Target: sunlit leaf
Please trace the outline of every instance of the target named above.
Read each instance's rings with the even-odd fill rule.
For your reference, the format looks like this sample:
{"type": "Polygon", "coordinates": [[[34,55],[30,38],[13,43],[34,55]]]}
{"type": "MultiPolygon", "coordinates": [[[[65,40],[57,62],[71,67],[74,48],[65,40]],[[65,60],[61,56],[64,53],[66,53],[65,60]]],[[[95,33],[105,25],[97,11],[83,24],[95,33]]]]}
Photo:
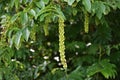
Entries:
{"type": "Polygon", "coordinates": [[[31,9],[29,12],[29,14],[30,14],[35,17],[36,15],[36,14],[35,10],[31,9]]]}
{"type": "Polygon", "coordinates": [[[28,41],[30,34],[30,32],[28,28],[25,28],[23,31],[23,36],[26,41],[28,41]]]}
{"type": "Polygon", "coordinates": [[[76,0],[78,2],[82,0],[76,0]]]}
{"type": "Polygon", "coordinates": [[[35,2],[36,5],[40,8],[44,8],[45,6],[45,4],[43,0],[42,0],[38,2],[35,2]]]}
{"type": "Polygon", "coordinates": [[[49,2],[49,0],[43,0],[45,4],[48,4],[49,2]]]}
{"type": "Polygon", "coordinates": [[[9,41],[10,47],[12,47],[13,43],[14,37],[10,38],[9,41]]]}
{"type": "Polygon", "coordinates": [[[71,5],[73,4],[75,0],[68,0],[68,4],[71,5]]]}
{"type": "Polygon", "coordinates": [[[91,0],[83,0],[83,4],[85,8],[88,12],[91,12],[91,0]]]}
{"type": "Polygon", "coordinates": [[[15,14],[11,19],[11,23],[15,22],[19,15],[15,14]]]}
{"type": "Polygon", "coordinates": [[[26,12],[22,12],[21,15],[21,21],[22,25],[25,25],[28,21],[28,14],[26,12]]]}
{"type": "Polygon", "coordinates": [[[17,49],[19,49],[20,45],[20,41],[22,34],[22,32],[20,31],[16,33],[15,37],[15,41],[14,41],[17,49]]]}

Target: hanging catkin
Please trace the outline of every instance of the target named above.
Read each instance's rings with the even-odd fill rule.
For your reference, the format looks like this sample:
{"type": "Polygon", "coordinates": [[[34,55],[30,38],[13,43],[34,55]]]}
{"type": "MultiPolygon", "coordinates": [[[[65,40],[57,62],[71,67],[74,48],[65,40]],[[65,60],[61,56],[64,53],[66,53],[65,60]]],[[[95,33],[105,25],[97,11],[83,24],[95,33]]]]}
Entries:
{"type": "Polygon", "coordinates": [[[64,32],[64,28],[65,24],[64,26],[64,20],[60,18],[59,19],[59,45],[60,59],[64,69],[66,70],[67,69],[67,65],[65,57],[65,47],[64,43],[65,39],[64,32]]]}
{"type": "Polygon", "coordinates": [[[89,15],[86,11],[84,14],[84,29],[85,33],[88,33],[89,31],[89,15]]]}
{"type": "Polygon", "coordinates": [[[46,37],[47,36],[49,35],[48,27],[49,23],[49,19],[48,21],[46,18],[45,23],[43,26],[44,32],[46,37]]]}

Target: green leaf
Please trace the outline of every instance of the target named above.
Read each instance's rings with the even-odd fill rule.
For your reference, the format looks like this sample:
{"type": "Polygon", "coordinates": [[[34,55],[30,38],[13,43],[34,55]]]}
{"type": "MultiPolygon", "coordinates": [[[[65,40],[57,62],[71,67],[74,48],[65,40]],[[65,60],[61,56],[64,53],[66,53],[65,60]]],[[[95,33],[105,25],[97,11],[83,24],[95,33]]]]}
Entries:
{"type": "Polygon", "coordinates": [[[13,8],[15,1],[16,0],[11,0],[10,3],[10,7],[13,8]]]}
{"type": "MultiPolygon", "coordinates": [[[[99,43],[100,44],[104,44],[109,42],[107,41],[110,41],[112,37],[111,32],[110,26],[109,28],[107,25],[104,24],[106,23],[103,23],[104,25],[99,27],[98,28],[96,31],[94,35],[94,42],[98,44],[99,43]]],[[[104,19],[100,20],[105,22],[105,20],[104,19]]]]}
{"type": "Polygon", "coordinates": [[[109,1],[110,0],[106,1],[106,4],[110,6],[112,9],[116,10],[117,8],[117,4],[119,4],[119,0],[115,0],[109,1]]]}
{"type": "Polygon", "coordinates": [[[83,74],[80,66],[77,67],[77,68],[68,75],[68,78],[71,80],[83,80],[82,76],[83,78],[83,74]]]}
{"type": "Polygon", "coordinates": [[[103,14],[107,13],[106,12],[106,7],[103,2],[99,1],[97,1],[93,3],[92,8],[92,12],[95,13],[99,20],[100,19],[101,19],[103,14]]]}
{"type": "Polygon", "coordinates": [[[101,72],[105,78],[109,79],[110,78],[115,78],[115,76],[117,73],[115,69],[117,67],[113,64],[109,63],[109,60],[105,59],[106,60],[102,60],[100,64],[102,65],[103,69],[102,68],[101,72]]]}
{"type": "Polygon", "coordinates": [[[21,15],[21,21],[22,25],[25,25],[28,21],[28,16],[26,12],[22,12],[21,15]]]}
{"type": "Polygon", "coordinates": [[[100,20],[101,18],[103,13],[105,13],[105,6],[102,2],[101,4],[100,2],[99,7],[98,9],[100,10],[95,10],[99,12],[97,12],[97,16],[100,20]]]}
{"type": "Polygon", "coordinates": [[[82,0],[76,0],[78,2],[82,0]]]}
{"type": "Polygon", "coordinates": [[[36,13],[32,8],[29,12],[29,14],[35,17],[36,15],[36,13]]]}
{"type": "Polygon", "coordinates": [[[115,78],[115,76],[117,73],[115,69],[117,67],[113,64],[109,63],[109,60],[105,59],[99,62],[95,63],[87,69],[87,73],[88,77],[93,76],[95,74],[100,72],[100,74],[101,72],[103,76],[108,79],[111,78],[115,78]]]}
{"type": "Polygon", "coordinates": [[[52,9],[55,7],[50,8],[52,7],[48,6],[40,10],[39,11],[35,17],[35,19],[37,19],[39,15],[40,16],[43,14],[47,14],[47,12],[51,12],[55,9],[52,9]]]}
{"type": "Polygon", "coordinates": [[[6,34],[8,38],[11,38],[13,34],[14,33],[18,31],[20,29],[16,27],[12,27],[12,28],[8,30],[6,34]]]}
{"type": "Polygon", "coordinates": [[[14,23],[18,17],[20,15],[16,14],[11,18],[11,23],[14,23]]]}
{"type": "Polygon", "coordinates": [[[116,4],[119,9],[120,9],[120,0],[117,0],[116,4]]]}
{"type": "Polygon", "coordinates": [[[92,44],[94,45],[92,45],[88,48],[88,52],[89,54],[93,54],[93,55],[97,54],[99,46],[98,48],[98,45],[92,44]]]}
{"type": "Polygon", "coordinates": [[[15,0],[15,7],[18,11],[19,4],[19,0],[15,0]]]}
{"type": "Polygon", "coordinates": [[[88,12],[91,12],[91,0],[83,0],[83,2],[82,2],[85,8],[88,12]]]}
{"type": "Polygon", "coordinates": [[[14,40],[15,36],[12,36],[20,29],[16,27],[13,27],[7,31],[6,35],[8,38],[9,46],[12,47],[14,40]]]}
{"type": "Polygon", "coordinates": [[[68,0],[68,5],[72,5],[75,1],[76,0],[68,0]]]}
{"type": "Polygon", "coordinates": [[[97,73],[101,71],[102,69],[102,68],[99,63],[94,63],[93,65],[88,67],[87,71],[87,75],[88,77],[92,76],[97,73]]]}
{"type": "Polygon", "coordinates": [[[44,8],[45,6],[45,5],[44,1],[41,0],[40,3],[41,8],[44,8]]]}
{"type": "Polygon", "coordinates": [[[25,5],[28,1],[29,0],[23,0],[23,2],[25,5]]]}
{"type": "Polygon", "coordinates": [[[9,41],[10,47],[12,47],[13,43],[14,37],[10,38],[9,41]]]}
{"type": "Polygon", "coordinates": [[[20,41],[22,34],[22,32],[20,31],[18,32],[17,32],[15,36],[15,40],[14,40],[16,48],[19,49],[20,45],[20,41]]]}
{"type": "Polygon", "coordinates": [[[44,18],[48,16],[51,15],[51,13],[47,13],[40,16],[40,21],[44,21],[46,19],[44,18]]]}
{"type": "Polygon", "coordinates": [[[28,28],[25,28],[23,31],[23,36],[26,41],[28,41],[30,34],[30,32],[28,28]]]}
{"type": "Polygon", "coordinates": [[[3,70],[0,70],[0,80],[3,80],[2,77],[3,76],[1,71],[3,70]]]}
{"type": "Polygon", "coordinates": [[[36,6],[38,6],[40,8],[44,8],[45,6],[44,0],[43,2],[42,0],[38,2],[35,2],[36,6]]]}
{"type": "Polygon", "coordinates": [[[45,4],[48,4],[49,2],[49,0],[43,0],[45,4]]]}
{"type": "Polygon", "coordinates": [[[106,7],[104,14],[105,15],[107,15],[110,11],[110,7],[106,5],[105,7],[106,7]]]}
{"type": "Polygon", "coordinates": [[[110,55],[111,49],[109,44],[107,47],[106,45],[106,53],[109,57],[110,55]]]}

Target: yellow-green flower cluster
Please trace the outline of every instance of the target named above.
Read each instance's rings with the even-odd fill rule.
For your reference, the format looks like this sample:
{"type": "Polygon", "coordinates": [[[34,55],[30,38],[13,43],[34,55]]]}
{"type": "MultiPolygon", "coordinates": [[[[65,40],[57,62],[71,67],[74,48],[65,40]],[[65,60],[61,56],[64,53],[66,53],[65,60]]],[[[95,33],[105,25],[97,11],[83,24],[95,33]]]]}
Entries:
{"type": "Polygon", "coordinates": [[[45,35],[46,36],[50,35],[49,34],[48,25],[49,27],[49,20],[47,19],[46,18],[45,23],[43,27],[45,35]]]}
{"type": "Polygon", "coordinates": [[[85,33],[88,33],[89,31],[89,14],[87,12],[83,15],[85,15],[84,19],[85,17],[84,25],[84,29],[85,33]]]}
{"type": "Polygon", "coordinates": [[[59,45],[60,59],[64,69],[67,69],[67,65],[65,57],[65,44],[64,46],[65,39],[64,32],[64,28],[65,24],[64,26],[64,20],[60,18],[59,19],[59,45]]]}

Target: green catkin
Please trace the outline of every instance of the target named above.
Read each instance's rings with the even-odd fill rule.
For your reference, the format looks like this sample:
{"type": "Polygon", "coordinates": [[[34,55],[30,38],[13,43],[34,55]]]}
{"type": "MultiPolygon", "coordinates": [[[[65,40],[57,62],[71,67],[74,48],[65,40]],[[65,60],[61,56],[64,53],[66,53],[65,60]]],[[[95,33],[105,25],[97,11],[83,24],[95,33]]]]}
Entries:
{"type": "Polygon", "coordinates": [[[87,12],[83,15],[85,16],[84,19],[84,29],[85,33],[88,33],[89,31],[89,14],[87,12]]]}
{"type": "Polygon", "coordinates": [[[65,24],[64,26],[64,20],[60,18],[59,19],[59,48],[60,56],[61,64],[62,64],[64,69],[66,70],[67,69],[67,65],[65,57],[65,44],[64,46],[65,39],[64,32],[64,28],[65,24]]]}
{"type": "Polygon", "coordinates": [[[49,22],[46,18],[45,23],[43,27],[45,35],[46,36],[50,35],[49,34],[48,28],[49,22]]]}

